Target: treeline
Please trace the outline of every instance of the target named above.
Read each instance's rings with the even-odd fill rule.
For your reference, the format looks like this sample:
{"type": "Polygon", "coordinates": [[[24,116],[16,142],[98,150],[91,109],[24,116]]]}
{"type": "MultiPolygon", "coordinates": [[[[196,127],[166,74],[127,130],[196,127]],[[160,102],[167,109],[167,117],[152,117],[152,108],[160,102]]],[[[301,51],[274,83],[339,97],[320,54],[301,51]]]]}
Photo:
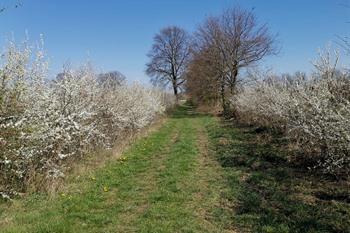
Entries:
{"type": "Polygon", "coordinates": [[[147,65],[147,72],[152,78],[153,82],[165,85],[170,83],[174,91],[176,97],[180,89],[185,90],[195,101],[204,102],[212,100],[216,101],[220,100],[225,114],[228,114],[230,109],[230,96],[235,94],[239,74],[242,69],[261,60],[266,56],[274,54],[278,51],[275,45],[275,37],[269,30],[266,24],[258,24],[257,19],[253,12],[238,8],[232,8],[223,12],[222,15],[210,17],[205,20],[192,35],[188,34],[185,30],[175,26],[164,28],[155,36],[153,46],[151,52],[149,53],[150,61],[147,65]]]}
{"type": "MultiPolygon", "coordinates": [[[[293,157],[299,165],[341,177],[349,177],[350,171],[350,103],[349,87],[350,83],[350,74],[348,69],[338,67],[338,54],[327,51],[314,63],[314,72],[310,75],[299,73],[292,75],[277,75],[259,71],[255,71],[259,61],[268,56],[276,54],[279,50],[275,35],[269,29],[267,24],[259,23],[254,12],[237,7],[228,9],[217,16],[208,17],[191,35],[181,28],[173,26],[165,28],[156,35],[152,49],[149,55],[150,61],[147,65],[147,72],[155,83],[163,85],[170,84],[176,97],[180,91],[188,95],[192,101],[198,104],[213,106],[220,103],[224,117],[266,128],[274,128],[285,134],[296,149],[297,155],[293,157]]],[[[344,43],[347,50],[349,43],[344,43]]]]}

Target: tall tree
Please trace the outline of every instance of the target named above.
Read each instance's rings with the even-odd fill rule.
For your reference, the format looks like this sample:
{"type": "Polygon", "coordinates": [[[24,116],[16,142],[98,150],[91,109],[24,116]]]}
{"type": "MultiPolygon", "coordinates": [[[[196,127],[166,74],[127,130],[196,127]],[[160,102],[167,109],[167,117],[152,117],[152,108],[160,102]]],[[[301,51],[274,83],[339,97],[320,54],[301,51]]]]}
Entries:
{"type": "Polygon", "coordinates": [[[226,94],[234,95],[238,74],[241,69],[259,61],[266,56],[273,54],[277,52],[275,45],[275,36],[271,35],[266,24],[259,25],[253,12],[236,7],[227,10],[221,15],[217,17],[211,17],[206,20],[204,24],[200,26],[196,34],[197,42],[197,49],[207,51],[208,55],[208,59],[216,61],[213,65],[220,75],[219,79],[221,84],[221,95],[224,111],[228,111],[228,104],[226,94]]]}
{"type": "Polygon", "coordinates": [[[170,85],[172,86],[174,94],[178,101],[179,90],[185,81],[185,74],[189,59],[190,55],[190,40],[189,36],[185,30],[175,26],[163,28],[154,38],[154,42],[151,50],[148,55],[150,61],[147,65],[147,69],[146,71],[147,75],[151,76],[151,81],[155,84],[160,84],[165,86],[170,85]]]}

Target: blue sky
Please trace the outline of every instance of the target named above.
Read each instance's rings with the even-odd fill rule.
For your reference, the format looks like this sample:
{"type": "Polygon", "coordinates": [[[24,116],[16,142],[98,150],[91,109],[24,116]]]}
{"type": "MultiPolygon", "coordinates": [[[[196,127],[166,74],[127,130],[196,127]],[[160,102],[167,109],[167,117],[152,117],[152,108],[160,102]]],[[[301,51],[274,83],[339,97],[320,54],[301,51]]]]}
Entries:
{"type": "MultiPolygon", "coordinates": [[[[272,32],[277,33],[282,52],[277,56],[265,59],[262,65],[271,67],[278,72],[310,71],[312,67],[310,61],[316,57],[318,48],[324,47],[328,42],[336,40],[336,36],[350,36],[350,30],[350,11],[350,0],[243,0],[239,1],[229,0],[95,0],[21,0],[22,7],[15,9],[11,8],[0,14],[0,46],[3,47],[7,38],[13,34],[17,41],[24,38],[27,30],[31,41],[38,40],[40,33],[44,35],[46,49],[50,59],[51,74],[57,73],[65,62],[69,61],[76,66],[89,59],[98,68],[105,71],[118,70],[127,76],[129,80],[139,80],[145,83],[149,81],[144,72],[147,59],[146,55],[151,46],[153,36],[163,27],[170,25],[177,25],[191,32],[201,23],[206,16],[219,14],[225,7],[238,5],[248,9],[253,8],[260,21],[268,23],[272,32]],[[349,5],[348,9],[342,5],[349,5]]],[[[17,0],[0,0],[0,5],[11,6],[17,0]]]]}

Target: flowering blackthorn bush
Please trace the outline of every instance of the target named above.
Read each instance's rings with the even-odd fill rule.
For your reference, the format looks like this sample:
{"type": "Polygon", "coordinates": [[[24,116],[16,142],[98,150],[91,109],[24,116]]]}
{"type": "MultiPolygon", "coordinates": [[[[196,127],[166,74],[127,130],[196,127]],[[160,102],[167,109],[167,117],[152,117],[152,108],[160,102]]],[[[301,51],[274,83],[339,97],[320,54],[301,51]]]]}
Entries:
{"type": "Polygon", "coordinates": [[[289,76],[279,77],[271,74],[255,73],[251,73],[252,82],[242,87],[239,94],[232,99],[232,105],[236,110],[241,119],[256,124],[278,128],[286,132],[289,137],[298,145],[302,153],[302,158],[311,163],[313,168],[320,168],[325,172],[336,175],[345,175],[349,176],[350,168],[350,75],[348,70],[337,68],[338,58],[338,53],[333,54],[329,50],[320,54],[320,58],[314,63],[316,70],[310,77],[298,72],[294,77],[289,76]]]}
{"type": "Polygon", "coordinates": [[[76,161],[89,151],[97,147],[110,148],[122,133],[136,131],[146,126],[175,102],[173,98],[161,91],[144,87],[136,83],[128,86],[124,80],[117,80],[115,76],[101,75],[96,74],[92,66],[87,64],[77,69],[65,67],[55,80],[47,80],[48,63],[42,45],[34,47],[25,42],[19,46],[11,42],[1,58],[0,77],[0,195],[7,197],[17,192],[24,192],[37,176],[53,179],[62,177],[69,161],[76,161]]]}

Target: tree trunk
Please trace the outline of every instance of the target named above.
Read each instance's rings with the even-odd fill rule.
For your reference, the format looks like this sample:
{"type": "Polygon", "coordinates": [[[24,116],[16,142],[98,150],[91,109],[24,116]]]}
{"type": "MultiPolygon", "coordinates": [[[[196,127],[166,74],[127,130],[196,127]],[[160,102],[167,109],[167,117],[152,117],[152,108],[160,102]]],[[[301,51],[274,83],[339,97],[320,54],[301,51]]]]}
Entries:
{"type": "Polygon", "coordinates": [[[232,72],[232,76],[230,82],[230,94],[233,95],[234,95],[234,93],[236,85],[238,73],[238,71],[237,67],[234,67],[232,72]]]}
{"type": "Polygon", "coordinates": [[[224,79],[222,76],[221,83],[221,87],[220,91],[222,104],[223,111],[223,115],[225,116],[227,115],[229,111],[228,104],[226,99],[225,90],[225,86],[224,79]]]}
{"type": "Polygon", "coordinates": [[[179,101],[178,92],[178,88],[175,82],[173,82],[173,91],[176,99],[176,103],[177,105],[179,101]]]}

